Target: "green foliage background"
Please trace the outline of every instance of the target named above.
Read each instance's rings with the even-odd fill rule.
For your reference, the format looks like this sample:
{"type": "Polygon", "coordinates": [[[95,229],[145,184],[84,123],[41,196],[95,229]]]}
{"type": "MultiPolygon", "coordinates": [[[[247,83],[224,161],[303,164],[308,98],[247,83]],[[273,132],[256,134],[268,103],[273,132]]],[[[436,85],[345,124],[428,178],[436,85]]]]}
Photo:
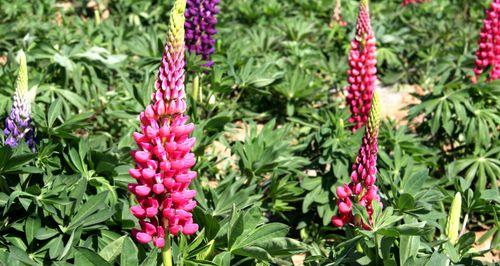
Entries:
{"type": "MultiPolygon", "coordinates": [[[[359,148],[362,131],[351,133],[346,122],[349,115],[343,101],[349,44],[354,34],[357,0],[341,1],[347,27],[329,26],[333,4],[331,0],[232,0],[221,2],[214,69],[205,72],[198,57],[188,56],[187,81],[190,115],[195,124],[198,179],[192,185],[198,191],[195,218],[202,228],[196,236],[178,238],[174,245],[174,259],[177,265],[291,265],[293,254],[305,254],[305,265],[369,264],[414,265],[480,264],[479,257],[488,252],[472,249],[473,245],[491,242],[490,249],[498,249],[500,150],[498,134],[500,82],[485,82],[484,76],[476,85],[470,82],[478,34],[488,1],[444,0],[401,8],[399,1],[371,1],[372,22],[377,40],[379,77],[382,86],[402,87],[406,84],[418,84],[424,91],[419,104],[409,107],[409,126],[398,126],[396,122],[385,120],[381,128],[378,183],[385,208],[376,207],[373,231],[331,228],[328,221],[336,211],[334,188],[349,179],[349,170],[359,148]],[[448,241],[445,231],[451,201],[457,191],[462,194],[461,237],[455,245],[448,241]],[[194,90],[193,81],[198,72],[201,86],[194,90]],[[485,233],[479,239],[474,232],[485,233]]],[[[87,2],[25,1],[2,1],[0,8],[0,55],[6,63],[0,69],[0,117],[6,117],[10,109],[17,71],[14,54],[21,48],[27,53],[30,87],[37,87],[33,116],[39,143],[34,155],[24,145],[14,150],[0,145],[0,265],[156,265],[161,262],[157,249],[135,243],[128,235],[137,222],[128,210],[133,199],[127,192],[127,183],[132,181],[127,172],[132,163],[129,152],[136,147],[130,135],[139,128],[137,117],[149,101],[161,56],[171,1],[122,0],[103,2],[97,11],[86,7],[87,2]]]]}

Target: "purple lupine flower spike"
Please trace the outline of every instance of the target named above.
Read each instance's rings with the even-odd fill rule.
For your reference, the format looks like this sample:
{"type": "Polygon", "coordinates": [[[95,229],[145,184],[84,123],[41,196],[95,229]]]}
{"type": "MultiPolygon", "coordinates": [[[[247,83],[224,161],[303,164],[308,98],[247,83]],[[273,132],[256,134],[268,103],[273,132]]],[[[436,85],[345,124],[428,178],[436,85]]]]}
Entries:
{"type": "Polygon", "coordinates": [[[187,6],[185,14],[186,21],[185,24],[186,36],[185,34],[187,48],[190,53],[195,53],[202,56],[202,59],[206,61],[205,66],[210,67],[213,65],[213,61],[210,59],[215,50],[215,45],[216,41],[213,37],[217,32],[215,26],[217,23],[216,15],[219,11],[218,6],[219,0],[187,0],[187,6]]]}
{"type": "Polygon", "coordinates": [[[26,56],[23,51],[20,51],[18,55],[19,64],[20,64],[18,77],[16,86],[16,90],[13,99],[13,103],[10,114],[6,119],[4,133],[6,137],[5,144],[13,148],[17,146],[24,139],[30,149],[34,152],[35,150],[35,141],[34,130],[31,124],[30,109],[31,111],[31,102],[34,97],[34,90],[28,92],[28,82],[26,56]]]}

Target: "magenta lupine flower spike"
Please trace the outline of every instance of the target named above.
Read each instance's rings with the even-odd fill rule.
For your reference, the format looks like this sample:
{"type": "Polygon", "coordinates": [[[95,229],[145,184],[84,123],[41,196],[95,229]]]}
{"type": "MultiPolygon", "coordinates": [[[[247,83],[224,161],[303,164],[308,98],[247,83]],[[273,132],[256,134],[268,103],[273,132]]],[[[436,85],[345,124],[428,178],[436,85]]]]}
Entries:
{"type": "Polygon", "coordinates": [[[187,6],[185,14],[186,20],[185,24],[186,32],[186,45],[190,53],[195,53],[202,56],[202,59],[206,61],[205,66],[211,67],[214,62],[210,59],[215,50],[215,46],[216,40],[212,37],[218,32],[215,28],[217,22],[216,15],[219,11],[217,6],[220,0],[187,0],[187,6]]]}
{"type": "Polygon", "coordinates": [[[490,7],[486,12],[486,17],[483,21],[483,28],[481,29],[479,41],[479,47],[476,53],[476,58],[474,71],[475,75],[474,82],[478,76],[482,74],[486,68],[490,67],[489,80],[495,80],[500,78],[500,0],[493,0],[490,7]]]}
{"type": "Polygon", "coordinates": [[[34,97],[34,90],[28,91],[28,78],[26,57],[23,51],[21,50],[18,55],[19,67],[19,72],[17,80],[15,93],[13,99],[13,103],[10,114],[5,121],[4,135],[6,136],[5,144],[13,148],[17,146],[20,142],[24,140],[32,151],[35,152],[35,143],[34,128],[32,127],[30,114],[31,110],[31,102],[34,97]]]}
{"type": "Polygon", "coordinates": [[[368,2],[367,0],[361,0],[358,15],[356,31],[356,36],[351,43],[351,48],[349,56],[349,62],[350,68],[348,71],[348,79],[349,85],[347,88],[347,102],[350,108],[351,114],[349,122],[353,124],[352,129],[353,131],[365,125],[370,111],[370,107],[377,77],[376,76],[377,71],[376,64],[377,63],[375,55],[376,51],[376,43],[373,31],[371,27],[368,2]]]}
{"type": "Polygon", "coordinates": [[[411,4],[415,4],[422,3],[430,1],[431,0],[403,0],[404,1],[400,4],[403,6],[405,6],[411,4]]]}
{"type": "Polygon", "coordinates": [[[380,120],[380,106],[378,94],[375,90],[373,97],[373,101],[366,127],[366,131],[362,140],[362,144],[359,151],[355,162],[352,166],[352,172],[350,177],[351,181],[349,185],[345,184],[341,187],[337,187],[336,192],[337,196],[338,216],[332,217],[332,224],[337,227],[341,227],[347,224],[359,226],[365,229],[369,229],[371,225],[362,223],[360,217],[355,217],[352,212],[353,204],[359,204],[366,208],[371,223],[371,217],[373,213],[372,200],[379,201],[378,189],[375,183],[377,170],[376,166],[378,150],[378,136],[380,120]]]}
{"type": "Polygon", "coordinates": [[[186,124],[189,118],[184,114],[186,107],[184,85],[185,50],[184,41],[184,15],[186,0],[176,0],[172,12],[166,44],[155,86],[156,90],[152,96],[152,103],[140,114],[141,132],[135,132],[133,136],[138,146],[131,154],[136,163],[136,167],[129,170],[130,175],[138,181],[129,185],[129,191],[135,195],[139,204],[130,208],[132,214],[140,220],[141,229],[135,229],[132,233],[139,242],[146,243],[152,241],[156,247],[161,248],[165,245],[165,234],[169,233],[175,236],[180,232],[186,235],[194,234],[198,230],[198,226],[193,220],[191,212],[196,205],[194,199],[196,191],[187,189],[191,181],[198,174],[190,169],[195,163],[195,156],[190,151],[195,143],[195,139],[188,136],[194,129],[193,123],[186,124]]]}

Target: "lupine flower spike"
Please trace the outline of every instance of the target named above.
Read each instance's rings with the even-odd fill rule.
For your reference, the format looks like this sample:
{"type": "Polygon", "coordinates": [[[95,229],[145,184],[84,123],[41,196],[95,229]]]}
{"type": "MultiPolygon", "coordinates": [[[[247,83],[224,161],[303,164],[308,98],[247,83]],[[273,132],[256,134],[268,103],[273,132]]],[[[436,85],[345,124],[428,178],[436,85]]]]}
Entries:
{"type": "Polygon", "coordinates": [[[400,4],[403,6],[405,6],[411,4],[415,4],[422,3],[430,1],[431,0],[403,0],[404,1],[400,4]]]}
{"type": "Polygon", "coordinates": [[[475,75],[474,82],[476,81],[478,76],[484,72],[486,68],[490,67],[489,80],[493,80],[500,79],[500,0],[493,0],[490,7],[486,12],[486,17],[483,21],[483,28],[481,29],[479,41],[479,47],[476,53],[476,58],[474,71],[475,75]]]}
{"type": "Polygon", "coordinates": [[[336,0],[334,8],[332,13],[330,25],[328,26],[332,27],[335,25],[339,25],[343,27],[344,27],[348,24],[343,20],[343,18],[341,14],[341,0],[336,0]]]}
{"type": "Polygon", "coordinates": [[[371,223],[371,219],[373,212],[372,201],[380,201],[377,185],[375,185],[377,169],[376,166],[378,150],[378,136],[380,120],[380,105],[377,92],[375,91],[373,97],[373,101],[361,147],[359,151],[355,162],[352,166],[352,172],[350,177],[351,181],[349,185],[345,184],[343,186],[337,187],[336,192],[337,196],[338,216],[332,217],[332,224],[337,227],[341,227],[348,224],[359,226],[365,229],[369,229],[371,224],[364,224],[359,217],[355,217],[352,212],[353,204],[359,204],[366,208],[371,223]]]}
{"type": "Polygon", "coordinates": [[[376,57],[375,58],[376,49],[375,45],[376,43],[373,31],[371,27],[369,12],[368,0],[361,0],[359,10],[356,29],[356,36],[351,43],[351,48],[349,56],[349,62],[350,68],[348,71],[348,79],[349,85],[347,88],[347,102],[350,108],[351,114],[349,122],[353,124],[352,129],[353,131],[365,125],[369,114],[374,89],[377,78],[376,57]]]}
{"type": "Polygon", "coordinates": [[[213,36],[218,32],[215,28],[217,22],[216,15],[219,11],[217,6],[220,0],[187,0],[187,6],[185,14],[186,20],[185,24],[186,32],[186,45],[190,53],[195,53],[202,56],[202,59],[206,61],[205,66],[211,67],[213,64],[211,57],[215,50],[215,44],[216,42],[213,36]]]}
{"type": "Polygon", "coordinates": [[[194,234],[198,230],[198,226],[193,220],[191,212],[197,204],[193,199],[197,192],[188,189],[190,182],[197,176],[196,172],[189,170],[195,163],[195,156],[190,151],[196,140],[188,136],[194,129],[193,123],[187,123],[188,117],[184,114],[186,109],[184,81],[185,54],[184,33],[184,15],[186,0],[176,0],[172,11],[166,44],[155,85],[156,90],[152,95],[152,103],[140,114],[141,132],[135,132],[133,136],[138,146],[131,154],[136,163],[136,167],[129,170],[130,175],[138,181],[129,185],[129,191],[135,195],[139,204],[130,208],[132,214],[140,220],[141,229],[131,232],[139,242],[144,243],[152,242],[156,247],[161,248],[165,245],[165,234],[177,235],[179,232],[186,235],[194,234]]]}
{"type": "Polygon", "coordinates": [[[4,133],[6,137],[5,144],[13,148],[17,146],[21,141],[25,141],[30,149],[34,152],[35,148],[34,128],[32,127],[30,114],[31,108],[31,102],[34,97],[34,90],[28,91],[28,78],[26,56],[22,50],[18,53],[19,69],[15,93],[13,99],[13,103],[10,114],[6,119],[4,133]]]}

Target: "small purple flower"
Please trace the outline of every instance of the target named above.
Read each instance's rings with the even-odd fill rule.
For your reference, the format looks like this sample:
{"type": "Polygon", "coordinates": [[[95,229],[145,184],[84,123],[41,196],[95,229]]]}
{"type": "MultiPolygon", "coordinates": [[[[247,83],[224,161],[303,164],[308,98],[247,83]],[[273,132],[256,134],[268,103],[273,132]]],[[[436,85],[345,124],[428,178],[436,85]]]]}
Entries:
{"type": "Polygon", "coordinates": [[[216,41],[213,37],[217,32],[215,26],[217,23],[216,15],[219,11],[217,5],[220,0],[187,0],[187,7],[185,13],[186,22],[185,23],[185,30],[186,46],[190,53],[195,53],[202,56],[202,59],[206,61],[205,66],[210,67],[215,63],[211,59],[211,54],[213,54],[215,50],[215,45],[216,41]]]}
{"type": "Polygon", "coordinates": [[[35,151],[35,139],[34,130],[31,124],[31,119],[30,114],[32,95],[28,90],[28,82],[26,58],[24,52],[20,51],[18,57],[20,65],[16,89],[13,99],[13,103],[10,114],[6,119],[4,133],[6,137],[5,144],[13,148],[15,147],[24,139],[28,146],[33,151],[35,151]]]}

